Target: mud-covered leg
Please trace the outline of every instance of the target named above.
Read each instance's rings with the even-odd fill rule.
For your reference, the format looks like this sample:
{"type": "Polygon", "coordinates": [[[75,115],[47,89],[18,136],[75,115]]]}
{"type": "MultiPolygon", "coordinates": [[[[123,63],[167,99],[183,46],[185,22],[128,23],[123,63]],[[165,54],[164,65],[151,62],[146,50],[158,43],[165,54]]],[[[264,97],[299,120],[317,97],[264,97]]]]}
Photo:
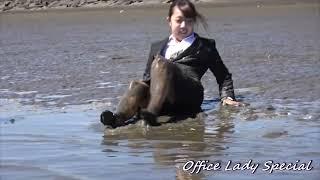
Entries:
{"type": "Polygon", "coordinates": [[[174,65],[167,60],[160,56],[157,56],[153,62],[151,68],[151,74],[150,95],[150,100],[146,110],[156,115],[158,115],[161,110],[162,106],[166,99],[170,101],[172,101],[173,98],[172,81],[173,76],[172,67],[174,65]]]}
{"type": "Polygon", "coordinates": [[[144,108],[148,105],[150,95],[149,94],[149,87],[146,83],[139,81],[132,81],[129,86],[128,90],[127,91],[121,98],[116,110],[116,114],[121,117],[121,119],[127,120],[131,118],[137,113],[139,108],[144,108]]]}
{"type": "Polygon", "coordinates": [[[174,96],[173,91],[173,69],[173,64],[171,63],[167,60],[160,56],[156,56],[154,60],[151,67],[151,72],[150,95],[150,100],[148,105],[145,111],[142,111],[142,117],[146,120],[148,124],[155,126],[160,125],[156,120],[157,115],[159,114],[165,101],[167,100],[173,102],[174,96]]]}
{"type": "Polygon", "coordinates": [[[149,101],[149,87],[146,83],[139,81],[132,81],[129,86],[128,90],[126,92],[121,98],[119,102],[115,113],[114,114],[110,111],[104,111],[101,115],[101,121],[104,125],[113,127],[114,128],[121,126],[126,125],[126,121],[134,116],[140,108],[145,108],[147,105],[149,101]]]}

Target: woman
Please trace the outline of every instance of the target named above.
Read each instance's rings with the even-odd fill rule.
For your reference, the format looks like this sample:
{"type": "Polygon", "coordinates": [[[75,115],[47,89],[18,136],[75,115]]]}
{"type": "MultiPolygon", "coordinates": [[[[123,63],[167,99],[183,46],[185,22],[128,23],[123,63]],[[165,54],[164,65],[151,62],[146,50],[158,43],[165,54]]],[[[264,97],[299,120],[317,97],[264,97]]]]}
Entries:
{"type": "Polygon", "coordinates": [[[171,3],[167,19],[171,31],[171,35],[163,40],[152,44],[148,60],[142,81],[135,81],[131,82],[128,90],[121,99],[114,115],[111,111],[106,111],[101,114],[101,122],[105,125],[110,126],[114,128],[128,124],[128,120],[141,111],[141,116],[151,125],[159,125],[155,120],[158,115],[163,114],[194,114],[200,112],[203,99],[204,90],[200,80],[207,70],[210,69],[216,78],[219,88],[220,97],[223,104],[239,106],[241,104],[235,100],[232,77],[225,65],[223,63],[215,46],[215,41],[212,39],[208,39],[201,37],[194,32],[194,25],[199,19],[206,26],[204,19],[196,10],[193,4],[188,0],[176,0],[171,3]]]}

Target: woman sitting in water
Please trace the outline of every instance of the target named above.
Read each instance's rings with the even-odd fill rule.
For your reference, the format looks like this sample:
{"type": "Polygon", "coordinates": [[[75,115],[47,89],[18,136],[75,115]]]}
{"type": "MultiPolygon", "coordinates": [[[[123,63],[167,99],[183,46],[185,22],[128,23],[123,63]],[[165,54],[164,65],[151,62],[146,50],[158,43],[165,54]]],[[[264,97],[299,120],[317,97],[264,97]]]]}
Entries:
{"type": "Polygon", "coordinates": [[[167,20],[171,31],[171,35],[163,40],[152,44],[148,60],[142,81],[135,81],[131,82],[129,88],[120,101],[115,112],[105,111],[101,114],[101,122],[105,125],[114,128],[128,124],[130,119],[135,115],[139,113],[150,125],[159,125],[156,121],[157,116],[163,114],[195,114],[201,111],[201,105],[203,101],[204,90],[200,80],[208,69],[213,73],[219,86],[219,93],[223,104],[239,106],[241,104],[235,100],[232,77],[225,65],[224,65],[216,48],[214,39],[208,39],[201,37],[194,32],[194,26],[198,19],[206,26],[204,19],[196,10],[193,3],[188,0],[176,0],[171,3],[167,20]]]}

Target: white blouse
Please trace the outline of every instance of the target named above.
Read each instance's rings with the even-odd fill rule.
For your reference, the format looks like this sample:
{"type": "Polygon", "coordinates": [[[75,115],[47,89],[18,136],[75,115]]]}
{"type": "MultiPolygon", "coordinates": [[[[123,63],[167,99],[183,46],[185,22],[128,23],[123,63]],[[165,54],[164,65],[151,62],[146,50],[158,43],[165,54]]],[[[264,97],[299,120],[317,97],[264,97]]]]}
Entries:
{"type": "Polygon", "coordinates": [[[170,35],[169,40],[165,49],[164,50],[165,57],[166,59],[170,59],[172,55],[180,51],[182,51],[181,52],[185,50],[189,47],[191,46],[195,39],[194,33],[192,33],[192,34],[185,38],[180,42],[176,40],[177,39],[172,36],[174,35],[170,35]]]}

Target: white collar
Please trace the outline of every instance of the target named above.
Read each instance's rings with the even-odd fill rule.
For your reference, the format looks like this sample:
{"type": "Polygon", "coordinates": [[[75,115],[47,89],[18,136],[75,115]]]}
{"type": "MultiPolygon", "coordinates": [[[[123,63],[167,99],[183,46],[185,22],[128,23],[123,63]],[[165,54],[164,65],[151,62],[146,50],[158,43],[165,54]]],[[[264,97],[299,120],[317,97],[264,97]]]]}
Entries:
{"type": "Polygon", "coordinates": [[[179,42],[172,34],[169,37],[169,39],[168,46],[175,45],[179,44],[184,45],[190,46],[193,42],[195,40],[195,36],[193,32],[192,34],[185,38],[179,42]]]}
{"type": "Polygon", "coordinates": [[[195,40],[195,35],[193,32],[192,34],[185,38],[180,42],[177,41],[173,36],[174,35],[170,35],[169,38],[166,48],[164,52],[165,58],[169,59],[173,57],[171,56],[181,51],[183,51],[190,47],[195,40]]]}

